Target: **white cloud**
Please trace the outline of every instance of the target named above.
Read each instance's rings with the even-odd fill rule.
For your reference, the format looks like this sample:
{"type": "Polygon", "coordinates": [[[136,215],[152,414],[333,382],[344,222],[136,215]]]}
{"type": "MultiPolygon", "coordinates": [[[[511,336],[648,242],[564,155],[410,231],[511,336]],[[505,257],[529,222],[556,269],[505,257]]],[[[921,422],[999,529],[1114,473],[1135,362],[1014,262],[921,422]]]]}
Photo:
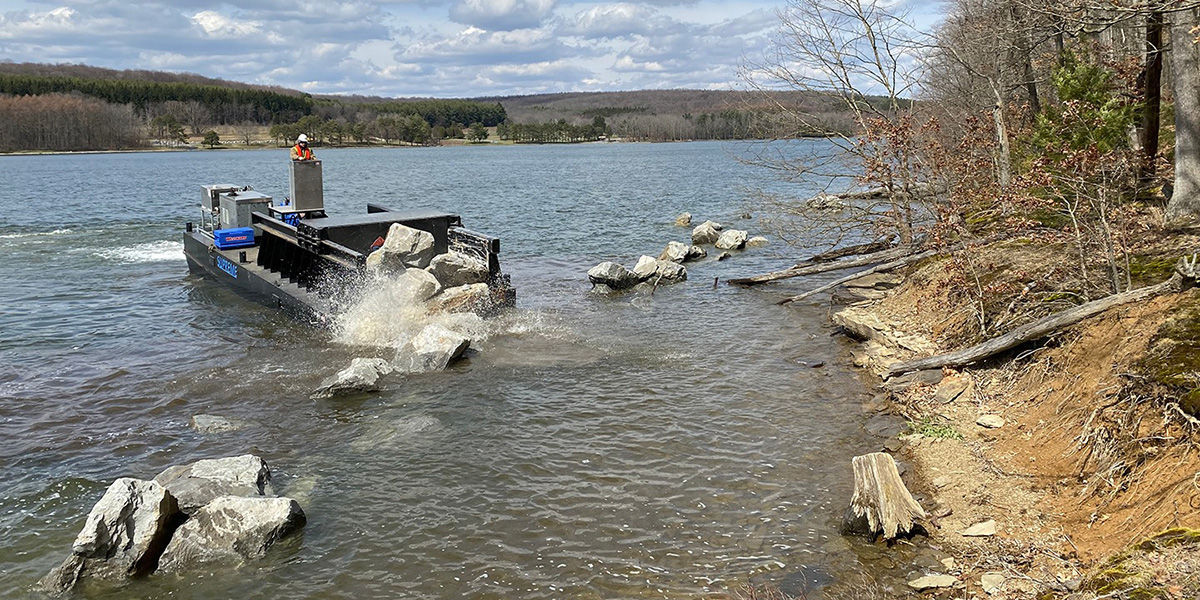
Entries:
{"type": "Polygon", "coordinates": [[[452,21],[489,30],[508,30],[537,27],[551,12],[556,4],[556,0],[457,0],[449,9],[449,16],[452,21]]]}
{"type": "Polygon", "coordinates": [[[66,33],[76,26],[75,19],[76,11],[68,7],[59,7],[43,12],[20,12],[10,13],[6,15],[0,14],[0,39],[19,39],[23,38],[66,33]]]}
{"type": "Polygon", "coordinates": [[[261,23],[249,20],[231,18],[211,10],[198,12],[191,16],[191,21],[201,28],[208,37],[219,39],[235,38],[259,34],[262,32],[261,23]]]}

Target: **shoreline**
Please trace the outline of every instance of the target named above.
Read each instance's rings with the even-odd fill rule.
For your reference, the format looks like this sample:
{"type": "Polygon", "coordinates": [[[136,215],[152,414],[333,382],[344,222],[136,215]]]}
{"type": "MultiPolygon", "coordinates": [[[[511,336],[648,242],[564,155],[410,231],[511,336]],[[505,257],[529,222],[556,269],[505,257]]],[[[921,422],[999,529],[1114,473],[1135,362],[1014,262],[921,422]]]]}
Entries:
{"type": "MultiPolygon", "coordinates": [[[[852,352],[853,361],[885,396],[871,411],[906,420],[910,431],[894,437],[887,450],[910,469],[906,481],[929,515],[927,541],[915,543],[947,552],[953,559],[933,568],[913,565],[918,575],[951,575],[955,591],[992,598],[1097,598],[1089,591],[1133,580],[1125,578],[1113,583],[1107,565],[1138,560],[1151,565],[1165,531],[1200,524],[1195,492],[1177,474],[1200,477],[1200,460],[1187,444],[1162,444],[1128,472],[1129,483],[1120,484],[1121,474],[1103,472],[1093,422],[1114,402],[1108,395],[1149,351],[1155,334],[1200,294],[1195,290],[1163,295],[1141,304],[1114,309],[1073,326],[1056,342],[965,368],[920,371],[886,379],[887,366],[899,360],[953,349],[943,339],[953,311],[961,309],[941,287],[946,271],[943,261],[931,259],[907,269],[893,288],[851,289],[852,302],[835,302],[830,319],[859,344],[852,352]]],[[[1200,532],[1186,529],[1170,534],[1200,541],[1200,532]]],[[[1142,574],[1131,568],[1122,572],[1131,577],[1142,574]]],[[[1146,421],[1161,414],[1150,409],[1146,421]]]]}
{"type": "MultiPolygon", "coordinates": [[[[443,143],[427,145],[371,144],[353,144],[334,146],[314,146],[314,151],[329,150],[372,148],[387,149],[436,148],[443,147],[479,147],[502,146],[507,147],[530,146],[569,146],[603,144],[662,144],[708,142],[765,142],[770,141],[765,139],[697,139],[675,140],[644,140],[618,139],[566,142],[520,143],[509,140],[500,140],[481,142],[468,142],[456,139],[449,143],[443,143]]],[[[207,148],[194,146],[178,147],[157,147],[98,150],[22,150],[6,152],[0,152],[0,157],[13,156],[91,155],[104,154],[164,153],[269,150],[287,151],[291,146],[251,145],[239,144],[235,145],[220,145],[216,148],[207,148]]],[[[817,139],[807,137],[795,139],[817,139]]]]}

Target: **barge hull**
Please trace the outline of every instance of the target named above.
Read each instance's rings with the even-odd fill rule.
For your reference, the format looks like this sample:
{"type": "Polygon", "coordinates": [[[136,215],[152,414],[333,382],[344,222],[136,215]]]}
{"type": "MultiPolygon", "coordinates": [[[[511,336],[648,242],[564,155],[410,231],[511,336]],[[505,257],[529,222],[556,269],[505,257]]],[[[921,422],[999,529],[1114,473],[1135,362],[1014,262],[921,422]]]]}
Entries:
{"type": "Polygon", "coordinates": [[[255,264],[259,248],[255,246],[237,249],[222,250],[215,247],[212,239],[197,231],[184,234],[184,249],[191,272],[205,275],[231,288],[249,300],[279,308],[295,317],[312,322],[326,322],[331,306],[312,306],[313,295],[308,293],[296,284],[255,264]],[[241,262],[241,255],[244,251],[247,261],[241,262]]]}

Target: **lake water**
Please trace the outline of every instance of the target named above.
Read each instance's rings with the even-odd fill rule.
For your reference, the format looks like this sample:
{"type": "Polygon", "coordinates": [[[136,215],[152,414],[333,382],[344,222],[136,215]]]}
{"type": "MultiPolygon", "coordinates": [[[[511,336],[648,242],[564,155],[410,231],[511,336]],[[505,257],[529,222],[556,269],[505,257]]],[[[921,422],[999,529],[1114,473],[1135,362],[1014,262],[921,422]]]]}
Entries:
{"type": "Polygon", "coordinates": [[[116,476],[150,478],[169,465],[252,452],[270,462],[278,491],[301,500],[309,525],[261,561],[182,576],[153,576],[122,588],[88,590],[86,597],[489,598],[672,598],[720,595],[749,581],[774,583],[791,590],[859,570],[858,542],[837,535],[837,522],[850,496],[850,456],[879,447],[861,428],[867,385],[847,364],[847,345],[826,327],[828,307],[816,302],[779,308],[772,302],[812,281],[748,291],[712,281],[791,265],[800,251],[777,244],[688,265],[690,281],[649,294],[602,295],[591,291],[584,272],[602,259],[630,264],[689,234],[672,221],[683,210],[758,234],[755,219],[744,220],[743,188],[775,185],[768,174],[736,162],[738,143],[543,146],[317,150],[325,166],[326,203],[331,212],[361,212],[368,200],[400,208],[434,208],[460,213],[466,227],[502,238],[502,264],[518,291],[518,309],[492,322],[477,355],[445,372],[391,379],[380,393],[320,401],[309,400],[311,389],[365,350],[338,345],[332,332],[312,329],[187,271],[180,240],[184,221],[197,221],[200,184],[248,184],[279,199],[287,193],[286,150],[0,157],[0,597],[35,597],[33,583],[66,556],[88,510],[116,476]],[[242,431],[203,436],[187,425],[200,412],[246,421],[242,431]]]}

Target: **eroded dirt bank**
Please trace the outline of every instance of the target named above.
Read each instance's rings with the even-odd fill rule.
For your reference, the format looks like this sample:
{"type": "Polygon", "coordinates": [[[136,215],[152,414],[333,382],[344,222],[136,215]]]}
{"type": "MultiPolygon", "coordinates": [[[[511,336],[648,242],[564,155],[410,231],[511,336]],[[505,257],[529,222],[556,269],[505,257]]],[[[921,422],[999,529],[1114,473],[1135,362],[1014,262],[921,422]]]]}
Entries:
{"type": "MultiPolygon", "coordinates": [[[[954,586],[922,592],[943,597],[1040,598],[1200,598],[1200,536],[1179,532],[1137,550],[1132,547],[1168,529],[1200,527],[1200,458],[1195,390],[1200,383],[1200,291],[1195,288],[1112,309],[1045,339],[968,368],[921,372],[883,380],[886,367],[896,360],[954,349],[984,335],[970,333],[975,306],[965,302],[949,260],[935,259],[908,270],[898,287],[881,294],[878,289],[895,282],[882,281],[861,300],[840,308],[833,320],[865,343],[855,355],[856,363],[881,375],[880,384],[890,391],[891,408],[911,422],[897,456],[913,465],[908,485],[927,498],[932,541],[957,558],[943,573],[958,577],[954,586]],[[994,535],[963,536],[971,527],[995,521],[994,535]]],[[[1010,244],[988,250],[1004,264],[996,277],[1030,277],[1046,248],[1010,244]]],[[[1148,279],[1165,274],[1160,270],[1146,273],[1148,279]]]]}

